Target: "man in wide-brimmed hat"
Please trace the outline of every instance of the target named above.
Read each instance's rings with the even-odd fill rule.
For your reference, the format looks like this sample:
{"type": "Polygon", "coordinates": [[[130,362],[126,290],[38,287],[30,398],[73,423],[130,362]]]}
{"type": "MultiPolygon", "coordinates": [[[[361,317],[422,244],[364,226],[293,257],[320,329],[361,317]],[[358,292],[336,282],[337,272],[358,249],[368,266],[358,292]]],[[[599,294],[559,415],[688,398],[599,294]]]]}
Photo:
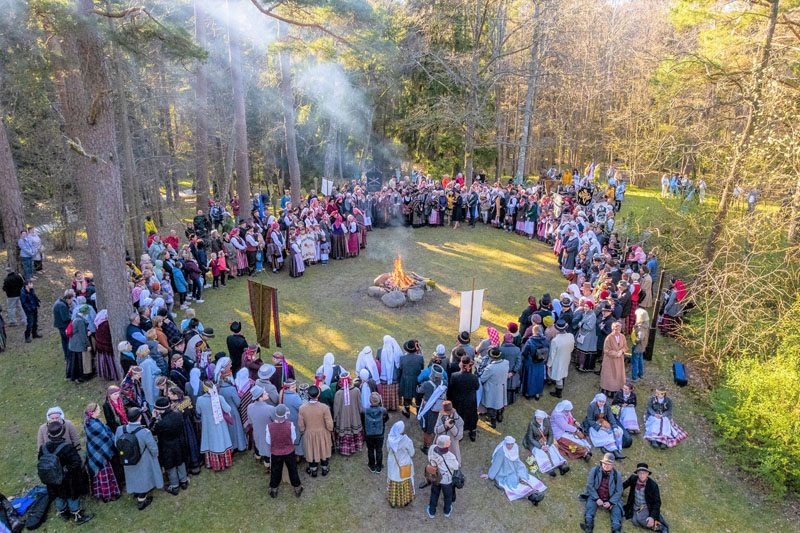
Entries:
{"type": "Polygon", "coordinates": [[[459,347],[463,349],[466,355],[469,355],[471,359],[475,359],[475,348],[470,345],[471,339],[470,333],[466,331],[462,331],[457,338],[457,345],[451,350],[451,354],[455,352],[459,347]]]}
{"type": "Polygon", "coordinates": [[[417,380],[424,367],[424,360],[419,343],[416,339],[411,339],[403,345],[404,354],[400,357],[397,378],[399,386],[398,392],[403,401],[403,407],[402,412],[404,416],[408,418],[410,414],[409,408],[414,398],[418,408],[421,402],[421,395],[417,395],[417,380]]]}
{"type": "Polygon", "coordinates": [[[556,334],[550,344],[550,351],[547,363],[547,374],[550,379],[554,381],[556,389],[550,395],[560,399],[561,398],[564,385],[564,381],[568,374],[569,366],[572,352],[574,348],[575,340],[573,335],[567,331],[568,324],[564,320],[560,320],[555,323],[556,334]]]}
{"type": "Polygon", "coordinates": [[[610,514],[612,533],[622,533],[622,506],[621,502],[623,487],[621,473],[614,468],[615,459],[612,453],[606,453],[601,460],[601,465],[592,468],[587,479],[586,492],[581,495],[581,499],[586,499],[585,508],[585,521],[579,525],[583,531],[589,533],[593,531],[596,513],[599,508],[608,510],[610,514]]]}
{"type": "Polygon", "coordinates": [[[623,484],[623,489],[630,488],[627,501],[624,507],[625,518],[631,519],[634,526],[660,532],[669,532],[668,526],[661,515],[661,500],[658,484],[649,477],[652,473],[646,463],[638,463],[635,471],[623,484]]]}
{"type": "Polygon", "coordinates": [[[480,382],[483,386],[481,398],[481,404],[486,408],[492,428],[496,428],[496,424],[503,421],[503,414],[504,408],[507,403],[507,380],[509,372],[509,362],[501,357],[501,352],[499,347],[492,347],[489,352],[490,361],[479,377],[480,382]]]}

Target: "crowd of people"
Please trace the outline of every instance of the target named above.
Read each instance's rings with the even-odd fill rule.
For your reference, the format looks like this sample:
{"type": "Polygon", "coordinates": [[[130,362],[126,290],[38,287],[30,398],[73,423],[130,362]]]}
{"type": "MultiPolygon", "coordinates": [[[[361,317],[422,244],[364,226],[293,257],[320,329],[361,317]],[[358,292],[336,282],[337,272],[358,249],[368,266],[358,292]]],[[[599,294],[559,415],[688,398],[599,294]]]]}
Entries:
{"type": "MultiPolygon", "coordinates": [[[[349,456],[367,448],[367,469],[376,474],[387,472],[386,498],[392,508],[409,505],[419,489],[431,486],[426,514],[433,519],[441,496],[445,518],[465,483],[463,437],[475,442],[481,418],[493,429],[502,426],[506,407],[522,398],[538,403],[547,387],[558,402],[551,411],[536,408],[522,440],[523,454],[514,436],[506,436],[493,451],[487,476],[512,501],[524,498],[538,506],[547,488],[540,477],[569,474],[569,461],[591,461],[595,447],[603,454],[600,465],[591,469],[586,485],[583,530],[592,532],[598,510],[609,510],[613,531],[621,531],[622,516],[649,530],[666,531],[658,488],[646,464],[640,463],[625,482],[615,466],[638,433],[656,449],[672,448],[687,436],[674,420],[674,406],[665,386],[657,385],[643,412],[637,413],[636,385],[645,375],[643,355],[648,344],[658,259],[635,244],[624,250],[613,230],[618,194],[625,186],[610,174],[602,187],[587,175],[577,181],[566,171],[552,187],[474,184],[463,188],[463,178],[434,184],[421,175],[403,183],[399,212],[381,211],[380,200],[398,195],[397,182],[375,194],[376,205],[357,183],[350,191],[321,199],[313,193],[296,208],[286,203],[279,222],[262,216],[264,200],[258,196],[249,220],[239,220],[220,238],[213,227],[220,216],[222,229],[231,217],[223,207],[207,218],[201,211],[186,232],[188,243],[181,246],[174,232],[162,240],[153,225],[147,254],[137,266],[130,260],[132,313],[124,343],[112,347],[106,310],[95,310],[93,280],[77,271],[71,288],[53,306],[54,326],[60,331],[68,379],[79,382],[97,375],[111,382],[104,397],[88,404],[83,414],[86,460],[92,478],[90,495],[105,502],[119,498],[124,486],[142,511],[152,503],[154,488],[177,496],[203,468],[219,472],[230,468],[234,455],[251,456],[269,472],[268,494],[276,499],[285,467],[296,498],[304,491],[299,471],[301,460],[310,479],[329,475],[333,453],[349,456]],[[304,230],[330,229],[332,258],[341,258],[365,245],[367,229],[396,221],[414,226],[478,220],[475,207],[486,214],[482,222],[552,244],[567,285],[557,297],[531,295],[518,320],[500,329],[490,325],[486,337],[474,342],[469,332],[461,332],[450,349],[440,343],[427,362],[417,339],[400,342],[386,334],[378,351],[364,346],[351,373],[326,353],[312,383],[299,383],[294,368],[281,351],[267,355],[242,335],[240,322],[231,323],[224,351],[213,350],[215,331],[203,325],[187,303],[191,297],[200,304],[206,280],[199,265],[205,263],[212,272],[212,288],[230,281],[214,273],[215,249],[222,250],[223,271],[235,276],[256,273],[266,259],[277,272],[281,262],[254,243],[286,239],[296,245],[304,230]],[[599,390],[579,422],[564,385],[571,369],[598,381],[599,390]],[[419,448],[426,457],[425,482],[417,487],[413,459],[417,448],[405,430],[413,413],[423,433],[419,448]],[[446,199],[442,214],[419,216],[419,203],[427,207],[429,198],[446,199]],[[243,234],[253,250],[236,248],[235,267],[225,246],[243,234]],[[173,309],[176,296],[187,317],[178,325],[173,309]],[[449,197],[462,198],[462,211],[455,199],[449,213],[449,197]],[[200,260],[206,248],[212,250],[209,262],[200,260]],[[404,416],[390,425],[390,411],[404,416]],[[621,501],[624,489],[630,489],[626,505],[621,501]]],[[[92,518],[80,506],[81,442],[75,426],[58,407],[52,407],[37,435],[40,475],[54,455],[64,470],[60,479],[43,476],[60,517],[81,524],[92,518]]],[[[662,332],[669,334],[679,327],[687,293],[681,281],[675,278],[665,295],[661,315],[662,332]]],[[[324,263],[322,248],[315,248],[315,258],[324,263]]],[[[30,279],[21,290],[33,291],[30,279]]]]}

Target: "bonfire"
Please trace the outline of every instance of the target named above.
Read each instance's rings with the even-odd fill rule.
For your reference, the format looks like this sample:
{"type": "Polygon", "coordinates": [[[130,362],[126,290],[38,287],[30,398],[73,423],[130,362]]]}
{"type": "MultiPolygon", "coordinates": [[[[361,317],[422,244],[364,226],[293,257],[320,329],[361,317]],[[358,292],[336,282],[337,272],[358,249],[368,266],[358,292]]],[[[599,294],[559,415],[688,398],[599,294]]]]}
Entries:
{"type": "Polygon", "coordinates": [[[394,268],[387,283],[387,285],[393,289],[401,290],[405,291],[413,285],[415,284],[415,280],[406,274],[402,265],[402,256],[400,254],[394,261],[394,268]]]}
{"type": "Polygon", "coordinates": [[[385,304],[391,307],[397,307],[405,303],[406,298],[411,301],[420,301],[425,291],[433,289],[433,282],[413,272],[404,270],[402,262],[402,258],[399,254],[394,261],[394,268],[392,272],[382,274],[375,279],[368,293],[373,296],[380,296],[385,304]]]}

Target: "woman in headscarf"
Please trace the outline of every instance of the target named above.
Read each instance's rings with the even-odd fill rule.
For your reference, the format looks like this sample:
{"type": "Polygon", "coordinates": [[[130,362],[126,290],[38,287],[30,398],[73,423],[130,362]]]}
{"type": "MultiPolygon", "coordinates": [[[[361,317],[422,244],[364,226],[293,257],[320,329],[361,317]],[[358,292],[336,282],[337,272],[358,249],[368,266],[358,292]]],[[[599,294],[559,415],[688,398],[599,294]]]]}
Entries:
{"type": "Polygon", "coordinates": [[[596,355],[597,347],[597,317],[594,311],[594,304],[590,299],[583,302],[582,309],[577,312],[575,318],[578,322],[575,337],[575,343],[577,358],[578,370],[581,372],[589,372],[589,369],[594,368],[594,359],[596,355]]]}
{"type": "MultiPolygon", "coordinates": [[[[362,369],[368,370],[369,374],[369,379],[373,379],[376,384],[380,383],[380,371],[372,350],[370,346],[365,346],[358,355],[355,370],[360,375],[362,369]]],[[[378,392],[381,393],[381,387],[378,385],[378,392]]]]}
{"type": "Polygon", "coordinates": [[[681,325],[684,312],[685,302],[687,291],[681,279],[673,278],[673,285],[669,292],[663,309],[663,313],[660,327],[663,334],[669,336],[673,335],[681,325]]]}
{"type": "Polygon", "coordinates": [[[186,395],[190,398],[192,405],[196,406],[197,398],[203,394],[201,379],[201,370],[195,366],[189,373],[189,380],[184,389],[186,395]]]}
{"type": "Polygon", "coordinates": [[[244,451],[247,449],[247,438],[244,429],[243,423],[238,408],[241,403],[241,399],[233,382],[232,369],[232,360],[228,357],[222,357],[217,363],[215,369],[215,378],[219,396],[225,400],[231,408],[229,415],[233,422],[228,424],[228,428],[232,445],[235,450],[244,451]]]}
{"type": "Polygon", "coordinates": [[[532,336],[526,342],[522,350],[523,369],[522,374],[521,389],[523,396],[527,399],[533,398],[538,401],[541,397],[543,391],[545,375],[545,367],[549,352],[550,341],[543,334],[542,326],[534,324],[531,329],[532,336]]]}
{"type": "Polygon", "coordinates": [[[80,383],[90,378],[93,373],[90,349],[91,345],[87,323],[90,308],[86,303],[77,308],[77,313],[71,322],[71,336],[68,342],[68,347],[71,354],[71,359],[68,365],[68,373],[69,377],[73,382],[80,383]]]}
{"type": "Polygon", "coordinates": [[[349,233],[347,244],[348,257],[355,257],[359,255],[360,249],[359,250],[358,236],[359,232],[357,223],[353,215],[348,215],[346,226],[349,233]]]}
{"type": "Polygon", "coordinates": [[[504,491],[510,502],[525,497],[535,505],[543,500],[543,493],[547,487],[539,480],[530,474],[528,469],[520,459],[518,446],[513,436],[508,436],[495,447],[492,456],[491,465],[487,477],[495,482],[496,487],[504,491]]]}
{"type": "Polygon", "coordinates": [[[303,261],[302,252],[295,236],[291,236],[289,240],[290,244],[289,248],[290,256],[290,277],[298,277],[302,276],[305,270],[305,266],[303,261]]]}
{"type": "Polygon", "coordinates": [[[252,426],[248,418],[247,411],[248,406],[253,402],[252,395],[250,391],[254,383],[249,376],[249,372],[247,368],[240,368],[236,374],[234,383],[241,401],[238,407],[243,426],[247,439],[249,448],[252,443],[252,426]]]}
{"type": "Polygon", "coordinates": [[[619,452],[622,448],[623,436],[623,429],[616,417],[613,413],[608,403],[606,395],[602,393],[598,393],[594,398],[587,409],[587,414],[582,424],[584,432],[589,434],[592,444],[596,447],[600,448],[604,453],[609,452],[613,453],[615,459],[623,459],[626,457],[619,452]]]}
{"type": "Polygon", "coordinates": [[[335,390],[339,382],[339,378],[345,369],[341,365],[335,364],[335,356],[329,352],[325,354],[323,361],[323,365],[317,369],[316,375],[324,375],[324,384],[329,387],[333,388],[335,390]]]}
{"type": "Polygon", "coordinates": [[[342,259],[347,257],[347,242],[345,234],[345,227],[341,215],[337,214],[332,228],[331,259],[342,259]]]}
{"type": "Polygon", "coordinates": [[[237,275],[242,276],[248,272],[248,263],[246,250],[247,246],[245,241],[240,234],[239,228],[233,228],[230,233],[230,242],[236,250],[236,257],[237,275]]]}
{"type": "Polygon", "coordinates": [[[554,434],[546,412],[541,410],[536,410],[530,422],[525,436],[523,440],[523,445],[530,453],[534,457],[539,469],[543,473],[547,473],[552,477],[556,476],[555,470],[556,466],[562,476],[571,470],[566,464],[566,460],[560,454],[558,448],[554,443],[554,434]]]}
{"type": "Polygon", "coordinates": [[[573,417],[571,412],[573,407],[569,400],[562,400],[556,406],[552,412],[550,418],[551,427],[553,432],[553,439],[557,445],[560,453],[565,457],[570,460],[582,458],[587,462],[591,456],[591,446],[587,440],[581,428],[573,417]]]}
{"type": "Polygon", "coordinates": [[[623,428],[631,433],[640,433],[640,428],[636,412],[637,399],[634,385],[631,381],[627,381],[621,390],[617,391],[614,396],[612,402],[612,411],[618,419],[623,428]]]}
{"type": "Polygon", "coordinates": [[[184,434],[187,445],[187,459],[186,466],[189,473],[195,475],[199,473],[201,469],[200,451],[199,444],[197,437],[196,418],[196,414],[191,401],[179,387],[174,387],[168,390],[168,398],[174,410],[182,413],[184,434]]]}
{"type": "Polygon", "coordinates": [[[404,433],[405,423],[401,420],[394,423],[387,439],[387,448],[388,452],[387,463],[387,499],[391,507],[404,507],[413,501],[415,495],[413,458],[415,451],[413,441],[404,433]]]}
{"type": "Polygon", "coordinates": [[[131,366],[121,384],[121,396],[126,409],[134,407],[139,408],[142,413],[142,424],[146,426],[150,423],[150,407],[146,399],[142,381],[143,370],[141,366],[131,366]]]}
{"type": "Polygon", "coordinates": [[[107,388],[106,395],[106,399],[103,405],[103,411],[106,423],[113,435],[118,427],[128,423],[125,406],[121,397],[121,388],[115,385],[112,385],[107,388]]]}
{"type": "Polygon", "coordinates": [[[349,373],[345,371],[340,376],[340,389],[335,393],[333,411],[335,431],[335,448],[343,455],[348,456],[361,450],[364,444],[364,438],[362,429],[360,391],[353,383],[349,373]]]}
{"type": "Polygon", "coordinates": [[[101,408],[96,402],[90,402],[85,409],[84,431],[86,436],[86,463],[92,477],[92,494],[95,499],[100,499],[106,502],[118,499],[121,494],[111,462],[115,455],[114,442],[114,434],[100,419],[101,408]]]}
{"type": "Polygon", "coordinates": [[[108,313],[106,309],[102,309],[95,315],[94,324],[96,329],[95,338],[96,362],[98,375],[105,380],[117,382],[121,379],[117,369],[110,329],[108,321],[108,313]]]}
{"type": "Polygon", "coordinates": [[[230,415],[233,409],[224,398],[220,396],[214,384],[210,380],[203,383],[204,394],[197,399],[196,411],[201,420],[202,431],[201,436],[200,452],[205,455],[205,466],[215,471],[221,471],[231,466],[231,456],[232,444],[225,415],[230,415]]]}
{"type": "Polygon", "coordinates": [[[276,272],[282,268],[284,263],[283,252],[286,245],[284,235],[280,230],[280,226],[277,222],[273,222],[269,228],[267,238],[267,254],[272,266],[273,272],[276,272]]]}
{"type": "Polygon", "coordinates": [[[652,448],[670,448],[675,446],[681,441],[687,438],[688,434],[676,424],[673,418],[673,402],[667,395],[666,386],[661,385],[656,388],[656,392],[648,399],[645,417],[645,430],[644,439],[650,441],[652,448]]]}
{"type": "Polygon", "coordinates": [[[396,371],[399,366],[399,362],[403,352],[398,342],[391,335],[384,335],[382,348],[378,351],[378,357],[380,361],[380,380],[383,405],[387,410],[392,411],[397,410],[399,406],[398,385],[396,378],[396,371]]]}

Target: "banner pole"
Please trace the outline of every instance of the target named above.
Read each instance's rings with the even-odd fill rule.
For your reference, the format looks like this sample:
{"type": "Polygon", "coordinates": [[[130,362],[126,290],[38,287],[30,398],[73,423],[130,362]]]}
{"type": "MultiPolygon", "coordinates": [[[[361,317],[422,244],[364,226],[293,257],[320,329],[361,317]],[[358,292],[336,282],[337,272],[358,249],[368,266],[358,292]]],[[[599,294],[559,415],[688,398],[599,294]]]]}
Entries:
{"type": "Polygon", "coordinates": [[[471,301],[470,304],[470,317],[469,321],[468,332],[472,332],[473,315],[474,303],[475,280],[473,276],[472,281],[471,301]]]}

